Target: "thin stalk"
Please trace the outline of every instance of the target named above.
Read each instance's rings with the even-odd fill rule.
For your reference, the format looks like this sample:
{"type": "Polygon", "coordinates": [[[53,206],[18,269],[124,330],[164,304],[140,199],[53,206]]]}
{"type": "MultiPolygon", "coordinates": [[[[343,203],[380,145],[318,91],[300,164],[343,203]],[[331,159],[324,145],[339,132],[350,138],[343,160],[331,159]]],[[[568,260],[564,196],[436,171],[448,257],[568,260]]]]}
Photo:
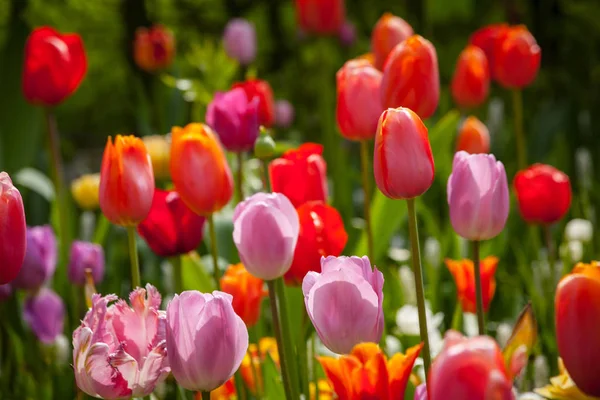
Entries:
{"type": "Polygon", "coordinates": [[[301,379],[300,388],[301,393],[305,399],[310,399],[310,380],[309,376],[308,355],[308,344],[305,338],[303,329],[302,339],[299,344],[298,351],[298,363],[300,367],[300,375],[301,379]]]}
{"type": "Polygon", "coordinates": [[[423,357],[426,374],[426,382],[428,378],[428,373],[431,363],[430,349],[426,316],[426,311],[422,270],[416,211],[415,206],[415,198],[407,200],[409,229],[409,233],[411,245],[411,258],[413,270],[415,277],[416,294],[419,319],[420,337],[424,344],[423,349],[423,357]]]}
{"type": "Polygon", "coordinates": [[[455,330],[462,333],[463,329],[462,323],[463,315],[462,308],[460,303],[456,303],[455,310],[453,315],[452,322],[451,326],[453,330],[455,330]]]}
{"type": "Polygon", "coordinates": [[[131,280],[133,289],[141,286],[140,270],[139,263],[135,233],[135,226],[127,227],[128,241],[130,255],[131,267],[131,280]]]}
{"type": "Polygon", "coordinates": [[[316,332],[313,332],[311,339],[311,350],[312,364],[311,362],[312,368],[312,381],[314,382],[315,390],[315,400],[319,400],[320,396],[319,389],[319,384],[318,386],[319,380],[317,371],[317,367],[316,348],[316,332]]]}
{"type": "Polygon", "coordinates": [[[480,255],[480,242],[476,240],[472,242],[473,252],[474,273],[475,277],[476,305],[476,310],[478,323],[479,335],[485,335],[485,321],[484,317],[483,296],[481,280],[480,255]]]}
{"type": "Polygon", "coordinates": [[[369,167],[371,164],[369,154],[369,142],[363,139],[360,143],[361,155],[362,186],[364,195],[364,208],[365,228],[367,236],[367,242],[368,256],[371,261],[373,261],[374,252],[373,251],[373,243],[372,224],[370,212],[370,198],[371,194],[370,185],[370,171],[369,167]]]}
{"type": "Polygon", "coordinates": [[[523,127],[523,107],[522,94],[521,90],[517,89],[512,91],[513,95],[513,113],[515,136],[517,150],[518,168],[521,169],[525,168],[527,164],[527,151],[526,140],[523,127]]]}
{"type": "Polygon", "coordinates": [[[240,370],[239,368],[235,373],[234,376],[234,381],[235,389],[237,394],[237,398],[240,400],[246,400],[247,398],[247,394],[245,388],[240,370]]]}
{"type": "Polygon", "coordinates": [[[556,257],[552,235],[551,228],[549,224],[545,224],[543,227],[546,244],[547,254],[549,266],[549,271],[550,273],[549,278],[552,284],[551,288],[553,292],[554,281],[556,273],[555,271],[556,257]]]}
{"type": "Polygon", "coordinates": [[[210,238],[211,252],[213,263],[213,275],[215,283],[217,290],[220,286],[220,273],[218,263],[218,253],[216,239],[216,234],[215,230],[213,214],[210,214],[207,219],[208,219],[209,233],[210,238]]]}
{"type": "Polygon", "coordinates": [[[287,303],[285,293],[285,288],[283,279],[281,277],[275,280],[275,288],[278,302],[281,328],[282,339],[285,355],[288,361],[288,369],[290,377],[290,383],[293,396],[294,394],[294,399],[298,399],[300,391],[298,381],[299,376],[296,367],[298,363],[291,360],[298,360],[294,350],[287,308],[287,303]]]}
{"type": "Polygon", "coordinates": [[[240,202],[244,199],[243,188],[243,167],[244,155],[241,151],[236,153],[237,164],[237,168],[236,175],[237,173],[235,184],[236,182],[236,203],[240,202]]]}
{"type": "Polygon", "coordinates": [[[282,337],[281,328],[279,317],[275,284],[275,281],[271,280],[272,281],[267,281],[268,291],[271,308],[273,324],[273,329],[278,349],[278,353],[280,356],[280,363],[281,371],[285,394],[287,400],[295,400],[292,394],[287,361],[285,354],[282,337]]]}
{"type": "Polygon", "coordinates": [[[210,392],[204,392],[203,390],[202,395],[202,400],[210,400],[211,398],[210,392]]]}
{"type": "Polygon", "coordinates": [[[182,272],[181,259],[179,255],[170,258],[170,262],[172,266],[172,278],[173,288],[174,292],[180,294],[183,290],[183,281],[182,272]]]}
{"type": "Polygon", "coordinates": [[[262,160],[263,168],[263,180],[265,191],[269,193],[272,191],[269,176],[269,168],[268,170],[269,164],[267,160],[262,160]]]}

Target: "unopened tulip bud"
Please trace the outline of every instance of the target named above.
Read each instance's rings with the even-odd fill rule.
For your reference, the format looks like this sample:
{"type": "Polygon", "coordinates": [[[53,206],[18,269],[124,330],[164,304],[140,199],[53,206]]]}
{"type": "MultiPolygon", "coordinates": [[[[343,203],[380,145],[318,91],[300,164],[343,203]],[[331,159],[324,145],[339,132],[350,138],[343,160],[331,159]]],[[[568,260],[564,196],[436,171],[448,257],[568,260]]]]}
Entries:
{"type": "Polygon", "coordinates": [[[92,243],[81,241],[74,241],[71,246],[70,259],[68,269],[68,275],[70,282],[83,286],[86,283],[85,272],[88,268],[92,274],[94,282],[99,283],[103,280],[105,264],[104,263],[104,252],[102,246],[92,243]]]}
{"type": "Polygon", "coordinates": [[[0,261],[0,285],[10,282],[17,276],[22,268],[26,252],[27,240],[25,216],[23,203],[20,192],[13,185],[9,175],[5,172],[0,172],[0,261]]]}
{"type": "Polygon", "coordinates": [[[263,160],[271,158],[275,154],[276,144],[271,135],[266,133],[262,133],[256,141],[254,147],[254,155],[259,159],[263,160]]]}

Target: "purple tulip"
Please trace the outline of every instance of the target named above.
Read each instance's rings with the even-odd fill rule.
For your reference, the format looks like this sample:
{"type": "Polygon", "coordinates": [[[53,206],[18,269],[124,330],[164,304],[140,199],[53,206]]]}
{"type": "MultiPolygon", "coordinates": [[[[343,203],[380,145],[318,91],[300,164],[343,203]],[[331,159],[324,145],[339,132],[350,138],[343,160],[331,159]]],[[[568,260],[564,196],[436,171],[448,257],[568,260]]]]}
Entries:
{"type": "Polygon", "coordinates": [[[292,123],[294,118],[294,109],[290,102],[286,100],[278,100],[275,104],[275,123],[280,127],[285,128],[289,127],[292,123]]]}
{"type": "Polygon", "coordinates": [[[348,21],[346,21],[341,27],[338,36],[340,41],[343,46],[348,47],[352,46],[356,40],[356,28],[354,24],[348,21]]]}
{"type": "Polygon", "coordinates": [[[245,92],[242,88],[236,88],[224,93],[217,92],[213,100],[208,106],[206,116],[206,123],[216,131],[223,146],[228,150],[234,152],[248,151],[252,149],[259,133],[259,119],[258,115],[259,103],[259,98],[254,96],[250,102],[245,92]]]}
{"type": "Polygon", "coordinates": [[[243,65],[249,65],[255,60],[257,48],[255,26],[244,19],[238,18],[230,20],[226,26],[223,37],[223,43],[226,54],[231,58],[236,60],[243,65]]]}
{"type": "Polygon", "coordinates": [[[167,342],[168,358],[172,373],[179,384],[186,389],[196,391],[210,391],[220,386],[231,378],[240,365],[248,349],[248,333],[245,323],[234,311],[232,305],[232,296],[226,293],[215,291],[211,294],[204,294],[197,291],[184,291],[180,295],[176,295],[167,307],[167,342]]]}
{"type": "Polygon", "coordinates": [[[376,269],[372,270],[368,257],[336,257],[331,256],[321,259],[321,273],[311,271],[304,278],[302,288],[307,312],[321,340],[326,347],[335,353],[344,354],[350,353],[355,345],[362,342],[379,342],[382,336],[384,324],[383,306],[383,290],[384,278],[382,273],[376,269]]]}
{"type": "Polygon", "coordinates": [[[233,238],[239,253],[241,261],[249,272],[253,275],[264,280],[272,280],[283,276],[289,269],[292,263],[299,233],[299,220],[297,212],[288,198],[280,193],[257,193],[237,205],[234,212],[233,221],[234,225],[233,238]]]}
{"type": "Polygon", "coordinates": [[[51,344],[63,332],[65,313],[65,307],[61,297],[50,289],[44,287],[36,293],[25,300],[23,311],[23,319],[41,342],[47,344],[51,344]]]}
{"type": "Polygon", "coordinates": [[[27,227],[27,244],[25,257],[22,268],[12,284],[14,288],[21,289],[35,290],[40,287],[48,280],[52,277],[55,271],[57,262],[57,241],[53,231],[50,225],[27,227]]]}
{"type": "Polygon", "coordinates": [[[452,173],[449,178],[447,188],[448,203],[450,208],[450,217],[454,230],[461,236],[470,240],[486,240],[497,236],[504,228],[509,212],[509,196],[506,173],[502,162],[496,160],[492,154],[470,154],[460,151],[455,154],[452,173]]]}
{"type": "Polygon", "coordinates": [[[71,282],[78,285],[85,285],[86,279],[85,270],[89,268],[91,271],[94,283],[98,283],[102,281],[104,276],[105,264],[104,252],[102,246],[92,243],[81,241],[74,241],[71,246],[69,267],[68,268],[68,276],[71,282]]]}
{"type": "Polygon", "coordinates": [[[12,286],[10,283],[8,284],[4,284],[0,285],[0,301],[2,301],[7,299],[11,296],[13,291],[12,286]]]}

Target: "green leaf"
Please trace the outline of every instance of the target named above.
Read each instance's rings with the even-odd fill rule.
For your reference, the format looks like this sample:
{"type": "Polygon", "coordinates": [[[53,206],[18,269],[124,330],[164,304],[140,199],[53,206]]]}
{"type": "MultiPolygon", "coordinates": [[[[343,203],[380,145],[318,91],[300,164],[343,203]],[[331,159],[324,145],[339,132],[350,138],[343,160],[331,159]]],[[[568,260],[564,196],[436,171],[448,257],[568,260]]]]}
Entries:
{"type": "Polygon", "coordinates": [[[13,178],[16,184],[23,186],[35,192],[45,198],[48,202],[52,202],[55,197],[55,191],[54,186],[50,178],[40,171],[36,169],[28,167],[20,170],[13,178]]]}
{"type": "Polygon", "coordinates": [[[451,110],[439,120],[436,123],[433,127],[429,129],[429,138],[435,163],[436,173],[436,179],[442,181],[445,187],[446,183],[451,172],[454,153],[454,149],[453,145],[456,135],[457,128],[460,118],[460,113],[456,110],[451,110]]]}
{"type": "Polygon", "coordinates": [[[204,293],[209,293],[216,289],[212,278],[207,271],[200,258],[196,252],[192,252],[188,254],[181,256],[181,262],[183,282],[183,286],[184,290],[197,290],[204,293]]]}
{"type": "Polygon", "coordinates": [[[281,377],[279,370],[269,353],[265,359],[262,365],[263,369],[265,389],[265,394],[264,398],[268,400],[279,400],[285,398],[285,394],[281,377]]]}

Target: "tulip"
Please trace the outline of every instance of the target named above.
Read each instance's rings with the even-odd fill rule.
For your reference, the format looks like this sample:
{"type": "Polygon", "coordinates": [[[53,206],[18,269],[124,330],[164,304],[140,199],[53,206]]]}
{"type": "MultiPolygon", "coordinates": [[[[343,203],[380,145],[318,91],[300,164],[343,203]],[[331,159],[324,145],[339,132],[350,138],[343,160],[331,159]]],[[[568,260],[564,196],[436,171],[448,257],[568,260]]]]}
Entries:
{"type": "Polygon", "coordinates": [[[355,25],[347,20],[340,28],[338,33],[338,37],[342,45],[346,47],[351,47],[356,41],[357,34],[355,25]]]}
{"type": "Polygon", "coordinates": [[[438,105],[440,88],[437,55],[434,47],[429,41],[418,35],[414,35],[397,45],[390,53],[383,69],[383,78],[381,84],[381,93],[383,105],[389,108],[406,107],[414,111],[423,119],[428,118],[433,115],[438,105]]]}
{"type": "MultiPolygon", "coordinates": [[[[462,307],[463,312],[472,313],[476,313],[476,302],[475,281],[474,262],[468,259],[458,260],[445,259],[445,262],[455,281],[457,289],[457,295],[462,307]]],[[[499,259],[495,257],[489,256],[481,260],[481,276],[483,300],[483,310],[487,312],[494,295],[496,286],[496,282],[494,277],[499,259]]]]}
{"type": "Polygon", "coordinates": [[[161,25],[155,25],[149,28],[138,28],[135,34],[134,47],[134,60],[138,67],[143,70],[151,73],[161,69],[165,69],[172,63],[175,52],[175,47],[174,38],[172,32],[161,25]]]}
{"type": "Polygon", "coordinates": [[[373,271],[368,257],[336,257],[331,256],[321,259],[321,273],[312,271],[307,273],[303,281],[302,288],[307,312],[321,340],[326,347],[335,353],[344,354],[350,353],[355,345],[362,342],[378,342],[381,338],[384,324],[382,303],[383,299],[383,275],[376,267],[373,271]]]}
{"type": "Polygon", "coordinates": [[[128,227],[137,225],[147,216],[150,211],[155,184],[151,161],[148,153],[142,140],[133,136],[125,136],[117,135],[114,140],[114,145],[111,137],[109,137],[104,151],[100,176],[99,201],[101,210],[108,220],[114,224],[128,227]]]}
{"type": "Polygon", "coordinates": [[[296,10],[296,16],[298,24],[301,30],[306,33],[312,33],[321,35],[334,34],[338,33],[345,20],[345,9],[344,0],[295,0],[296,10]]]}
{"type": "Polygon", "coordinates": [[[568,176],[550,165],[540,164],[535,164],[528,168],[517,173],[514,180],[514,186],[516,191],[519,208],[522,217],[527,223],[534,224],[551,224],[556,222],[563,218],[570,208],[572,193],[570,181],[568,176]]]}
{"type": "Polygon", "coordinates": [[[596,400],[597,397],[588,396],[581,392],[581,391],[569,375],[568,371],[565,369],[564,364],[561,358],[559,358],[558,363],[559,375],[554,377],[550,378],[550,383],[544,387],[535,389],[535,392],[549,399],[564,400],[596,400]]]}
{"type": "Polygon", "coordinates": [[[243,82],[234,83],[233,88],[240,88],[244,90],[248,99],[248,103],[252,101],[254,97],[258,97],[259,101],[258,110],[260,124],[268,127],[272,126],[275,121],[275,106],[273,93],[271,87],[267,81],[255,79],[250,79],[243,82]]]}
{"type": "Polygon", "coordinates": [[[2,262],[0,269],[0,285],[10,282],[18,275],[21,269],[25,258],[27,242],[27,232],[23,202],[19,190],[13,186],[12,181],[6,172],[0,172],[0,258],[2,262]]]}
{"type": "Polygon", "coordinates": [[[25,55],[22,79],[22,87],[24,95],[27,101],[33,104],[45,106],[55,106],[63,101],[77,90],[87,70],[87,60],[82,40],[78,34],[61,34],[52,28],[45,26],[34,29],[27,40],[25,47],[25,55]]]}
{"type": "Polygon", "coordinates": [[[236,18],[229,21],[226,26],[223,37],[223,44],[226,54],[231,58],[243,65],[248,65],[253,62],[256,56],[257,49],[256,36],[254,25],[246,20],[241,18],[236,18]]]}
{"type": "Polygon", "coordinates": [[[355,346],[349,355],[344,355],[339,358],[325,357],[318,358],[339,399],[355,400],[366,399],[388,400],[404,398],[407,385],[412,372],[413,367],[422,347],[422,343],[407,349],[406,354],[398,353],[388,360],[384,352],[374,343],[360,343],[355,346]]]}
{"type": "Polygon", "coordinates": [[[240,366],[248,348],[248,331],[243,321],[234,311],[232,305],[232,296],[226,293],[215,291],[211,294],[205,294],[195,291],[186,291],[174,297],[167,307],[167,325],[166,334],[167,338],[168,358],[173,375],[179,384],[189,390],[211,391],[226,382],[240,366]]]}
{"type": "Polygon", "coordinates": [[[267,194],[263,193],[257,193],[236,206],[233,218],[234,227],[233,238],[243,264],[252,275],[265,280],[273,280],[282,276],[289,270],[293,260],[293,256],[299,233],[299,224],[298,215],[287,197],[280,193],[267,194]]]}
{"type": "Polygon", "coordinates": [[[456,147],[456,151],[464,151],[471,154],[485,153],[489,153],[490,149],[490,136],[487,127],[477,118],[473,116],[469,116],[463,123],[459,131],[456,147]]]}
{"type": "Polygon", "coordinates": [[[84,392],[91,396],[112,399],[148,396],[166,378],[170,371],[166,353],[166,320],[165,311],[160,311],[161,295],[154,286],[147,284],[145,289],[139,287],[129,295],[131,307],[122,299],[113,304],[108,303],[118,300],[117,296],[109,295],[102,297],[96,293],[92,297],[92,305],[86,314],[81,324],[73,333],[73,364],[77,386],[84,392]]]}
{"type": "Polygon", "coordinates": [[[285,100],[279,100],[275,102],[275,121],[276,125],[282,128],[288,128],[293,123],[294,117],[294,109],[292,105],[289,101],[285,100]]]}
{"type": "Polygon", "coordinates": [[[150,157],[151,162],[155,179],[160,180],[166,180],[170,179],[169,167],[170,157],[170,141],[168,137],[164,135],[150,135],[142,138],[142,139],[150,157]]]}
{"type": "Polygon", "coordinates": [[[452,172],[449,178],[447,188],[447,197],[450,210],[450,217],[453,228],[461,236],[467,239],[475,241],[488,240],[498,235],[504,228],[509,213],[509,197],[506,173],[502,162],[496,160],[493,155],[483,154],[476,154],[470,155],[463,151],[455,153],[452,172]]]}
{"type": "Polygon", "coordinates": [[[297,209],[300,225],[299,235],[291,268],[285,275],[286,283],[300,285],[306,274],[310,271],[320,272],[322,256],[340,256],[348,240],[348,235],[344,226],[343,220],[336,209],[320,201],[312,201],[304,204],[297,209]]]}
{"type": "Polygon", "coordinates": [[[386,196],[393,199],[409,199],[419,196],[428,190],[433,183],[435,170],[427,129],[417,114],[410,109],[401,107],[397,109],[387,109],[380,117],[375,138],[374,165],[375,181],[380,191],[386,196]]]}
{"type": "Polygon", "coordinates": [[[336,119],[340,131],[345,138],[352,140],[363,140],[373,138],[377,127],[377,122],[383,110],[380,94],[380,87],[382,79],[382,74],[365,60],[349,60],[336,74],[337,86],[337,98],[336,119]]]}
{"type": "Polygon", "coordinates": [[[596,306],[600,303],[600,263],[594,262],[590,264],[578,263],[572,271],[559,282],[555,296],[555,310],[556,336],[559,353],[570,376],[580,390],[587,395],[600,397],[600,384],[597,371],[593,367],[600,356],[600,343],[598,342],[600,313],[600,308],[596,306]]]}
{"type": "Polygon", "coordinates": [[[428,399],[427,394],[427,387],[425,383],[424,383],[420,385],[415,389],[414,400],[426,400],[428,399]]]}
{"type": "Polygon", "coordinates": [[[207,124],[213,128],[219,137],[220,141],[227,150],[234,152],[240,152],[252,150],[259,133],[259,122],[258,118],[259,104],[259,97],[248,98],[245,92],[240,88],[236,88],[224,93],[216,93],[214,99],[208,106],[206,117],[207,124]]]}
{"type": "Polygon", "coordinates": [[[494,69],[494,57],[496,45],[498,40],[508,28],[508,24],[503,23],[499,24],[494,24],[488,25],[474,32],[469,39],[469,44],[474,45],[482,49],[485,54],[488,64],[489,71],[492,78],[496,78],[496,72],[494,69]]]}
{"type": "Polygon", "coordinates": [[[384,13],[377,22],[374,27],[371,36],[371,49],[375,57],[375,65],[379,70],[383,70],[386,61],[391,51],[400,43],[414,34],[413,28],[403,19],[390,13],[384,13]]]}
{"type": "Polygon", "coordinates": [[[488,61],[483,50],[474,45],[468,45],[460,54],[453,77],[451,85],[451,92],[455,103],[462,108],[472,108],[480,106],[488,96],[490,80],[490,75],[488,65],[488,61]]]}
{"type": "Polygon", "coordinates": [[[98,283],[103,280],[105,268],[105,261],[103,247],[97,244],[81,241],[74,241],[71,246],[70,256],[70,260],[68,268],[68,276],[70,281],[75,284],[82,286],[86,284],[86,270],[89,269],[92,275],[94,283],[98,283]]]}
{"type": "Polygon", "coordinates": [[[61,297],[50,289],[43,287],[40,291],[25,300],[23,311],[23,318],[26,323],[41,342],[47,344],[53,343],[58,336],[63,333],[65,313],[65,307],[61,297]]]}
{"type": "Polygon", "coordinates": [[[74,180],[71,184],[71,192],[76,204],[81,208],[85,210],[96,210],[99,205],[99,196],[100,174],[86,174],[74,180]]]}
{"type": "Polygon", "coordinates": [[[495,78],[501,85],[507,88],[517,89],[521,89],[531,84],[537,75],[540,66],[541,56],[541,50],[534,38],[524,25],[520,25],[511,27],[502,31],[495,44],[494,56],[493,60],[494,64],[495,78]]]}
{"type": "Polygon", "coordinates": [[[322,156],[323,148],[320,144],[306,143],[301,145],[298,149],[286,151],[281,158],[276,159],[271,162],[269,166],[269,174],[273,192],[283,193],[292,203],[294,207],[298,207],[307,202],[317,200],[326,201],[328,196],[327,180],[326,175],[326,163],[322,156]]]}
{"type": "Polygon", "coordinates": [[[223,151],[213,132],[206,124],[192,123],[183,128],[174,127],[172,131],[172,142],[170,167],[172,179],[176,190],[189,208],[197,214],[206,216],[222,209],[229,201],[233,193],[233,179],[223,151]],[[202,174],[202,179],[198,180],[198,173],[202,174]]]}
{"type": "Polygon", "coordinates": [[[167,191],[159,189],[155,189],[152,206],[148,215],[137,227],[138,232],[155,254],[164,257],[171,257],[188,253],[197,248],[202,240],[205,218],[196,214],[185,205],[177,191],[167,191]]]}
{"type": "Polygon", "coordinates": [[[57,241],[51,226],[45,224],[44,226],[28,227],[26,233],[27,243],[25,256],[22,267],[19,273],[12,283],[14,288],[32,290],[38,289],[54,275],[57,263],[57,241]]]}
{"type": "Polygon", "coordinates": [[[512,385],[511,379],[505,365],[502,353],[498,345],[492,338],[485,336],[466,338],[454,331],[449,331],[445,338],[444,348],[434,361],[430,370],[428,384],[429,400],[443,400],[450,399],[473,400],[493,399],[504,400],[513,400],[512,385]]]}
{"type": "Polygon", "coordinates": [[[248,272],[242,263],[229,266],[220,281],[220,286],[223,292],[228,293],[233,296],[232,305],[235,313],[240,316],[248,327],[255,325],[258,321],[262,302],[267,293],[264,289],[264,282],[260,279],[255,277],[248,272]]]}

